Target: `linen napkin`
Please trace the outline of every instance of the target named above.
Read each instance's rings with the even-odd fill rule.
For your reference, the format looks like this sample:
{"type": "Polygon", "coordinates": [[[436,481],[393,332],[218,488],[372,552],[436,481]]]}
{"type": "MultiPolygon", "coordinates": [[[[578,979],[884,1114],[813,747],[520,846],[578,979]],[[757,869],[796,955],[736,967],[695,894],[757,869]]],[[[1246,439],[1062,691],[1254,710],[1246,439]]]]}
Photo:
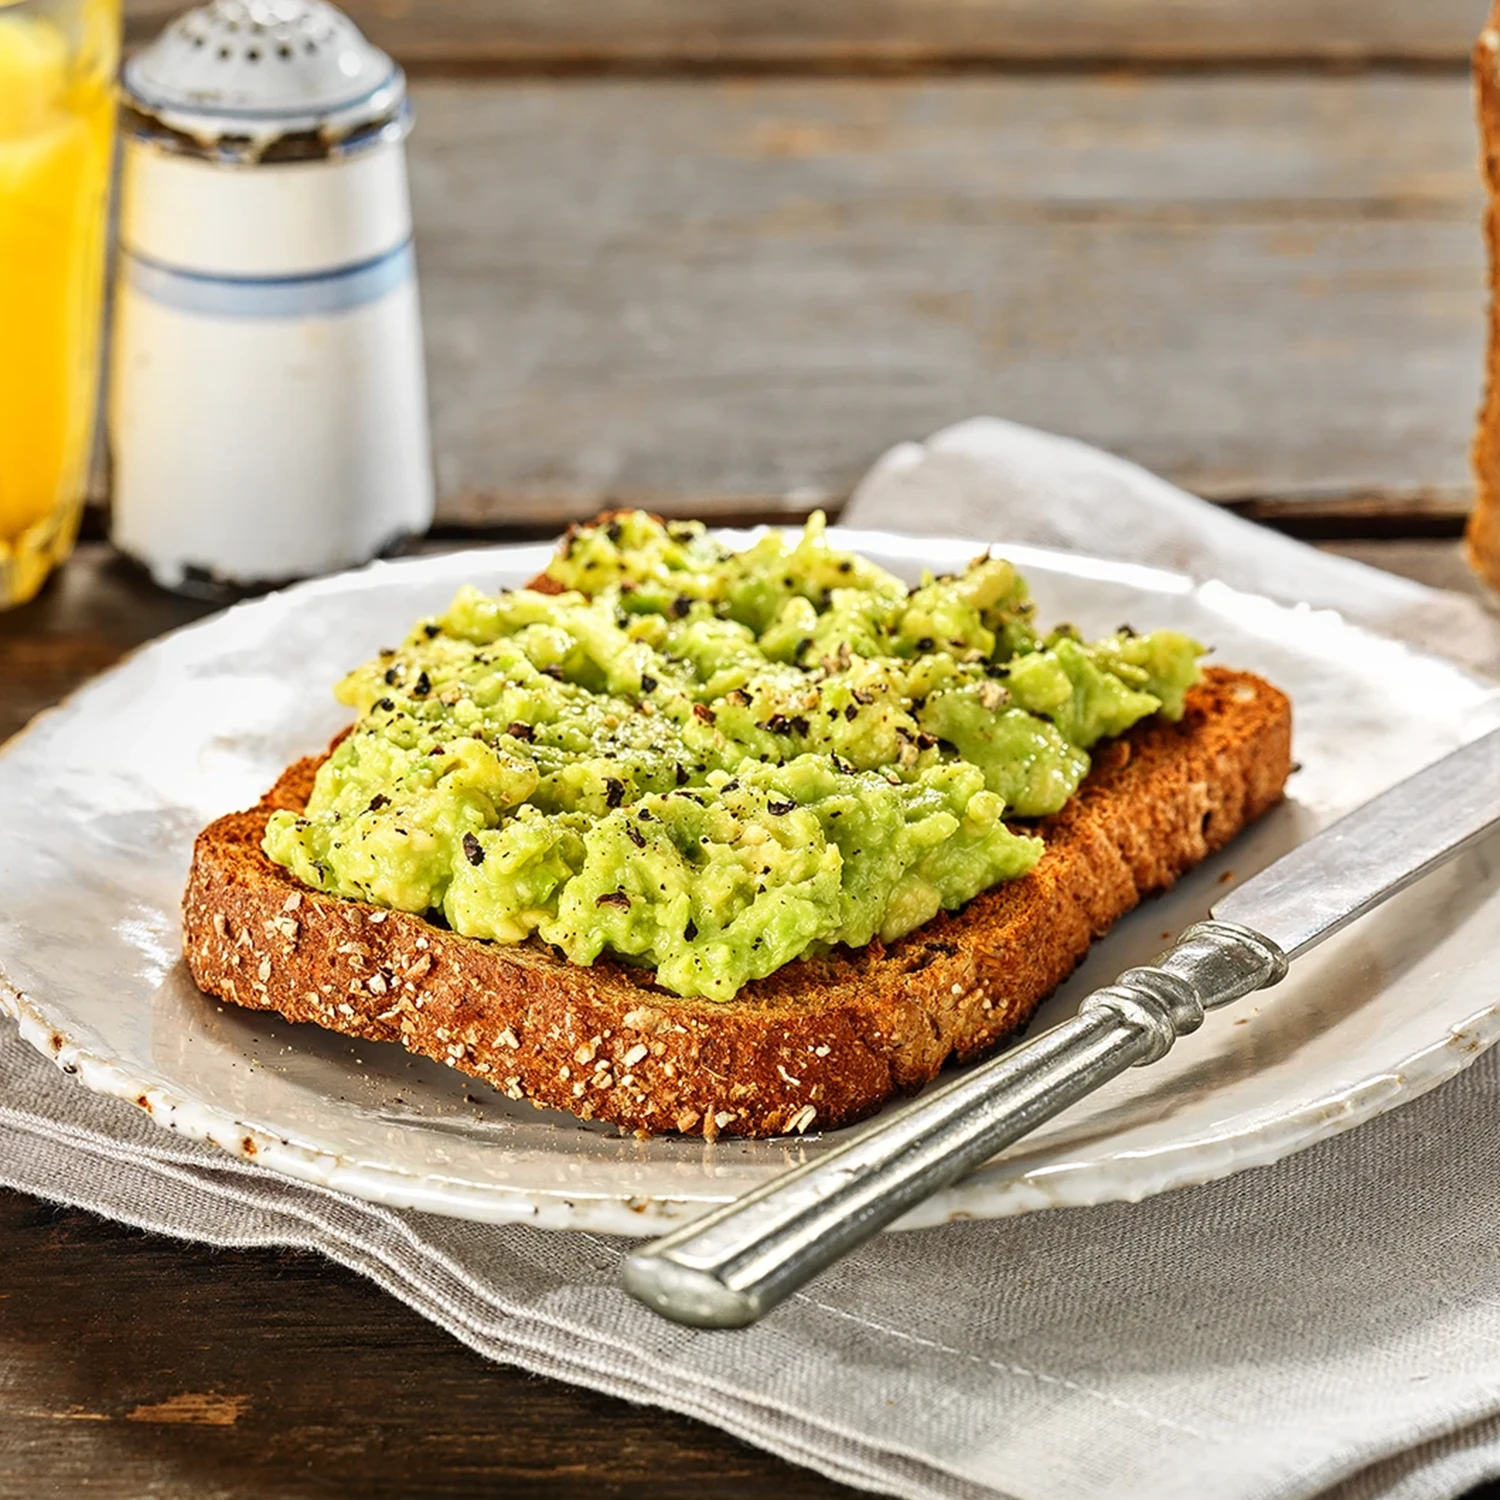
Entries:
{"type": "MultiPolygon", "coordinates": [[[[1392,1114],[1274,1166],[1146,1201],[888,1235],[841,1264],[750,1331],[701,1333],[672,1326],[635,1305],[613,1282],[625,1244],[594,1235],[484,1226],[387,1209],[296,1182],[158,1129],[129,1106],[85,1093],[6,1030],[0,1034],[0,1182],[161,1233],[219,1244],[313,1248],[360,1272],[491,1359],[690,1414],[858,1487],[911,1497],[1282,1500],[1326,1493],[1347,1500],[1452,1496],[1500,1470],[1500,1048],[1453,1081],[1392,1114]]],[[[851,523],[1035,541],[1181,568],[1280,596],[1328,605],[1476,664],[1500,665],[1500,630],[1479,605],[1326,556],[1227,516],[1129,464],[1066,440],[984,418],[890,452],[860,486],[844,518],[851,523]]]]}

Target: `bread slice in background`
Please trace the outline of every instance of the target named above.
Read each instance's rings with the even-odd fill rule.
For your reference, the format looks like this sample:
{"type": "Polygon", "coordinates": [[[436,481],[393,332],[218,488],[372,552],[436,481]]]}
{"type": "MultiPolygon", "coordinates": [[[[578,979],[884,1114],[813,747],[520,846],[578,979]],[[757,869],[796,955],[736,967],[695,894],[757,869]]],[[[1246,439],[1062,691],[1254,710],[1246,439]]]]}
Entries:
{"type": "Polygon", "coordinates": [[[1477,109],[1481,143],[1481,162],[1487,193],[1484,224],[1488,254],[1490,298],[1488,316],[1486,386],[1473,448],[1476,489],[1475,504],[1467,529],[1467,554],[1472,568],[1493,587],[1500,589],[1500,298],[1496,292],[1500,279],[1500,0],[1496,0],[1473,53],[1477,109]]]}
{"type": "Polygon", "coordinates": [[[397,1042],[491,1084],[510,1097],[643,1131],[757,1136],[841,1126],[930,1081],[949,1058],[975,1058],[1020,1029],[1099,937],[1146,895],[1162,890],[1281,799],[1290,764],[1291,707],[1283,693],[1251,674],[1211,667],[1190,694],[1180,723],[1151,718],[1095,751],[1093,771],[1064,810],[1039,824],[1047,849],[1029,875],[993,888],[899,940],[794,961],[725,1002],[680,998],[655,988],[650,971],[602,960],[585,969],[536,944],[500,945],[462,937],[415,916],[309,890],[264,855],[260,844],[271,811],[304,807],[319,760],[297,762],[254,809],[220,818],[198,836],[184,906],[184,949],[194,980],[213,996],[369,1040],[397,1042]]]}

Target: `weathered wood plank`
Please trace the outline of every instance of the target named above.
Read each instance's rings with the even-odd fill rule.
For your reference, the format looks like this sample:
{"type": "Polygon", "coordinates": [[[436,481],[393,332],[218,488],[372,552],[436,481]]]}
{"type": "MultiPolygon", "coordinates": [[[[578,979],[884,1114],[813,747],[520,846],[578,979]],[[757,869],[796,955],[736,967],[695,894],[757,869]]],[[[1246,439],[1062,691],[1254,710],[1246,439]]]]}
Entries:
{"type": "Polygon", "coordinates": [[[684,511],[795,510],[840,498],[886,444],[986,410],[1080,435],[1218,498],[1466,492],[1468,435],[1480,377],[1482,261],[1468,84],[1459,78],[1364,75],[1353,77],[954,78],[920,81],[823,80],[423,83],[411,153],[444,521],[463,524],[555,520],[622,498],[684,511]]]}
{"type": "MultiPolygon", "coordinates": [[[[1462,62],[1484,16],[1485,0],[1239,0],[944,0],[822,0],[814,5],[782,0],[505,0],[346,0],[345,7],[371,36],[412,66],[477,68],[744,67],[917,68],[949,63],[1315,61],[1462,62]]],[[[126,0],[130,39],[147,38],[182,5],[179,0],[126,0]]]]}
{"type": "Polygon", "coordinates": [[[1240,515],[1303,539],[1318,542],[1357,539],[1363,542],[1421,538],[1431,540],[1461,537],[1472,502],[1472,486],[1466,484],[1450,490],[1429,489],[1373,493],[1290,495],[1231,501],[1228,506],[1240,515]]]}
{"type": "Polygon", "coordinates": [[[316,1256],[270,1251],[221,1251],[145,1235],[0,1191],[0,1498],[15,1500],[85,1493],[114,1500],[262,1500],[266,1497],[378,1497],[599,1496],[685,1500],[707,1493],[782,1500],[831,1500],[855,1493],[694,1421],[492,1365],[361,1278],[316,1256]]]}

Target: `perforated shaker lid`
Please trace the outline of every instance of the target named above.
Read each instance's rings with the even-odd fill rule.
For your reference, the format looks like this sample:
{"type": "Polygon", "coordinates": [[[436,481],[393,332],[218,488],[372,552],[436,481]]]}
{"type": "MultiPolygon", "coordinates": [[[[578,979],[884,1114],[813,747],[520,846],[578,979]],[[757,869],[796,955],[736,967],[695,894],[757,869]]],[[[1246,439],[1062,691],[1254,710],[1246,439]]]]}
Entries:
{"type": "Polygon", "coordinates": [[[149,45],[127,61],[122,78],[128,107],[134,114],[219,156],[261,157],[270,143],[289,136],[311,137],[328,145],[405,118],[405,77],[389,56],[367,40],[349,18],[324,0],[213,0],[178,17],[149,45]]]}

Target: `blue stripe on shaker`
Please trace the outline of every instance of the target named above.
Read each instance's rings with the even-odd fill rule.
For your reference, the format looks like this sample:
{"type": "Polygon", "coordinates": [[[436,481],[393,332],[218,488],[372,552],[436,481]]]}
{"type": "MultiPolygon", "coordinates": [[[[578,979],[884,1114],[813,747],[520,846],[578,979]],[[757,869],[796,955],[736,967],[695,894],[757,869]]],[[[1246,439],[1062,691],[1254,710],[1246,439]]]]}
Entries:
{"type": "Polygon", "coordinates": [[[136,292],[151,301],[182,311],[220,317],[291,318],[329,315],[354,309],[384,296],[414,275],[413,243],[410,238],[392,249],[368,260],[318,272],[283,276],[237,276],[198,272],[166,264],[125,247],[123,251],[129,283],[136,292]]]}

